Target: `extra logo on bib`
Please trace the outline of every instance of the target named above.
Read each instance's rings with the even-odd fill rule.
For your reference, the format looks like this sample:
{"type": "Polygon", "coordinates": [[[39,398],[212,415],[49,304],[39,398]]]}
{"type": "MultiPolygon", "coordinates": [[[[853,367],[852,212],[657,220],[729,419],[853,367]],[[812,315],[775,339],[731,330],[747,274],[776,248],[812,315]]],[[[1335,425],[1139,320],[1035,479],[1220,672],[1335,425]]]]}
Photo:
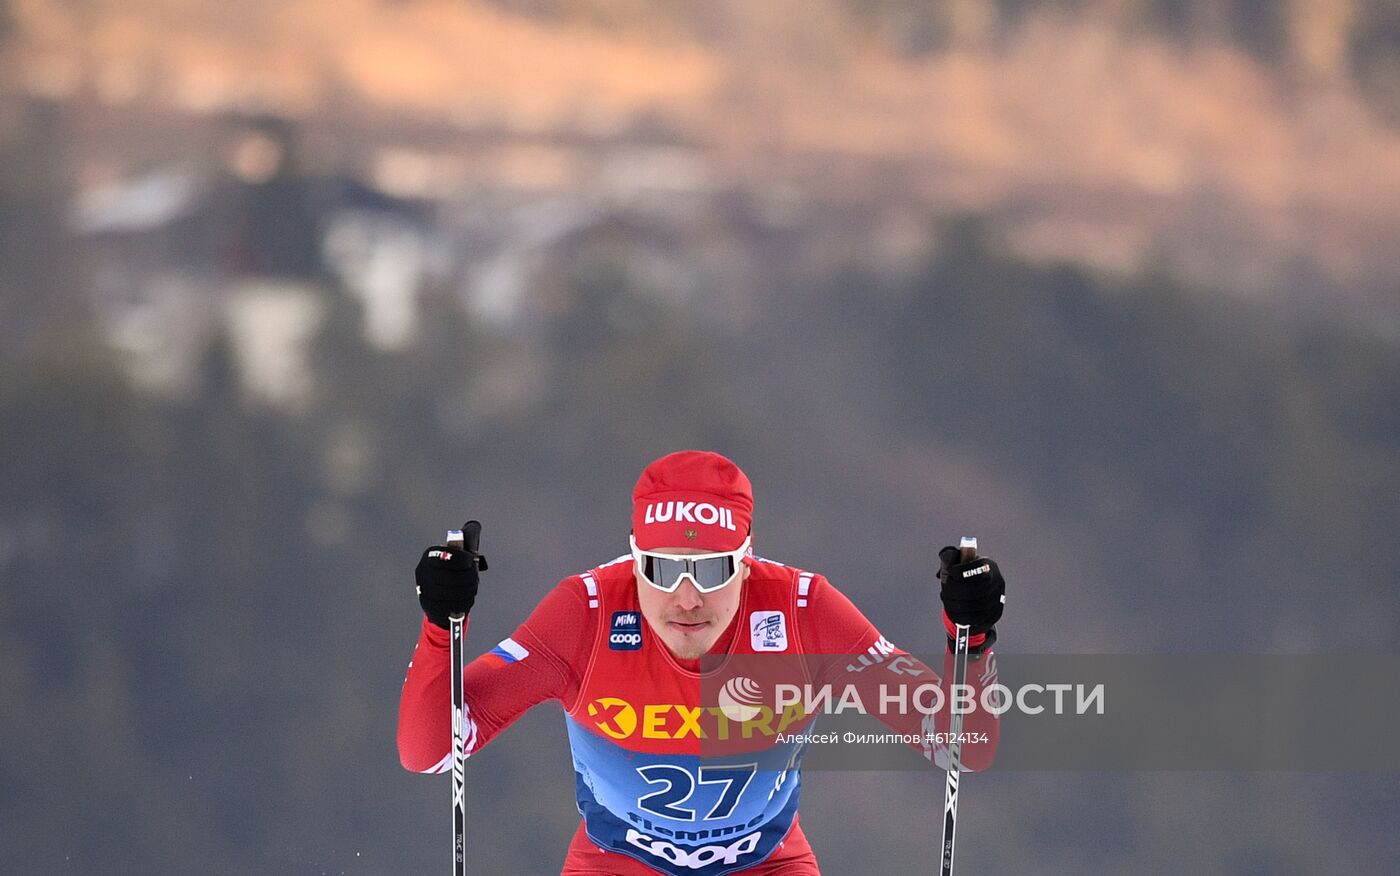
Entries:
{"type": "Polygon", "coordinates": [[[617,651],[639,651],[642,646],[642,617],[638,611],[619,611],[613,612],[609,636],[609,649],[617,651]]]}
{"type": "Polygon", "coordinates": [[[757,611],[751,613],[750,622],[752,648],[757,652],[773,651],[777,652],[786,650],[788,646],[784,612],[780,611],[757,611]]]}

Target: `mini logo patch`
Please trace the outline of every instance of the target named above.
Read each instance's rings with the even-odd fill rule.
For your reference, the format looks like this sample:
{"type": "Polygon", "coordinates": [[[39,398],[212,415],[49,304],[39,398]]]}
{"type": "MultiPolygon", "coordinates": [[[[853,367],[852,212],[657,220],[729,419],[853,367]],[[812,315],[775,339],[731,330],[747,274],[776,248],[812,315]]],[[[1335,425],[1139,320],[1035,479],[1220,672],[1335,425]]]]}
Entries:
{"type": "Polygon", "coordinates": [[[787,649],[787,638],[784,612],[779,611],[759,611],[751,613],[750,619],[751,639],[752,647],[756,652],[783,651],[787,649]]]}
{"type": "Polygon", "coordinates": [[[633,611],[619,611],[613,613],[609,638],[609,649],[616,651],[639,651],[642,646],[642,618],[639,612],[633,611]]]}
{"type": "Polygon", "coordinates": [[[687,528],[684,533],[684,537],[688,540],[692,541],[696,539],[698,535],[697,531],[693,528],[687,528]]]}

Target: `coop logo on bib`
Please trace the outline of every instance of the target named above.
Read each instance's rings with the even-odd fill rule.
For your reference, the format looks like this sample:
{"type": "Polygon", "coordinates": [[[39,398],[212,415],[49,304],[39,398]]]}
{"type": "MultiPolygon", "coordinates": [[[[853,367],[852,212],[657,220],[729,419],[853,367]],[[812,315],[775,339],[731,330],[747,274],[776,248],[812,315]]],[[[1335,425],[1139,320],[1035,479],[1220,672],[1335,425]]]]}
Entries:
{"type": "Polygon", "coordinates": [[[781,652],[787,649],[787,636],[784,612],[771,610],[752,612],[750,617],[751,645],[756,652],[781,652]]]}
{"type": "Polygon", "coordinates": [[[609,635],[609,649],[616,651],[636,651],[641,649],[642,643],[641,614],[636,611],[618,611],[612,613],[612,620],[609,635]]]}
{"type": "Polygon", "coordinates": [[[757,847],[762,833],[757,831],[729,844],[719,844],[702,846],[698,848],[684,847],[671,842],[646,835],[632,828],[627,828],[626,841],[630,844],[660,858],[673,865],[693,869],[701,869],[717,863],[729,865],[736,864],[741,856],[752,853],[757,847]]]}

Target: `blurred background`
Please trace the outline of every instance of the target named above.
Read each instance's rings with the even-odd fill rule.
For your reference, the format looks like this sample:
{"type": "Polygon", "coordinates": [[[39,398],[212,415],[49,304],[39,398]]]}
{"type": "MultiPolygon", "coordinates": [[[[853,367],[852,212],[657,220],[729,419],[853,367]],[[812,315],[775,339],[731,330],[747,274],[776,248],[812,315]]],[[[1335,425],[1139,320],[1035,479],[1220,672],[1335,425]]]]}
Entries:
{"type": "MultiPolygon", "coordinates": [[[[420,621],[410,573],[421,549],[470,515],[481,519],[492,569],[472,617],[470,650],[489,650],[559,578],[624,553],[631,485],[646,461],[686,446],[733,456],[754,480],[759,553],[829,574],[895,642],[914,651],[940,649],[934,552],[960,533],[975,532],[1011,581],[1000,649],[1015,653],[1395,653],[1400,625],[1400,7],[1391,0],[946,0],[782,0],[700,3],[618,0],[0,0],[0,848],[11,873],[408,873],[448,866],[448,779],[404,773],[393,749],[398,690],[420,621]]],[[[990,773],[965,783],[958,863],[970,873],[1384,873],[1400,859],[1400,796],[1385,773],[990,773]]],[[[546,706],[469,763],[469,851],[475,873],[556,874],[576,819],[563,721],[546,706]]],[[[942,783],[917,773],[809,774],[802,820],[828,874],[929,872],[942,783]]]]}

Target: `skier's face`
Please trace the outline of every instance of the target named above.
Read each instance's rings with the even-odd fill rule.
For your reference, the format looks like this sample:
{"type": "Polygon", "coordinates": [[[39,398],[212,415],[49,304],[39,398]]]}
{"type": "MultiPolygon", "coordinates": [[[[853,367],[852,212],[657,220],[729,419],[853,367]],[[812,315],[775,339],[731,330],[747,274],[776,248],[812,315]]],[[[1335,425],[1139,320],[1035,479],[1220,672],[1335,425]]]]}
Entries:
{"type": "MultiPolygon", "coordinates": [[[[719,589],[706,593],[699,592],[687,576],[674,592],[666,593],[650,585],[637,571],[633,565],[641,609],[650,626],[675,656],[684,659],[697,659],[711,649],[732,620],[738,610],[743,582],[748,577],[749,569],[745,563],[738,579],[719,589]]],[[[659,552],[681,555],[705,553],[691,548],[657,548],[659,552]]]]}

